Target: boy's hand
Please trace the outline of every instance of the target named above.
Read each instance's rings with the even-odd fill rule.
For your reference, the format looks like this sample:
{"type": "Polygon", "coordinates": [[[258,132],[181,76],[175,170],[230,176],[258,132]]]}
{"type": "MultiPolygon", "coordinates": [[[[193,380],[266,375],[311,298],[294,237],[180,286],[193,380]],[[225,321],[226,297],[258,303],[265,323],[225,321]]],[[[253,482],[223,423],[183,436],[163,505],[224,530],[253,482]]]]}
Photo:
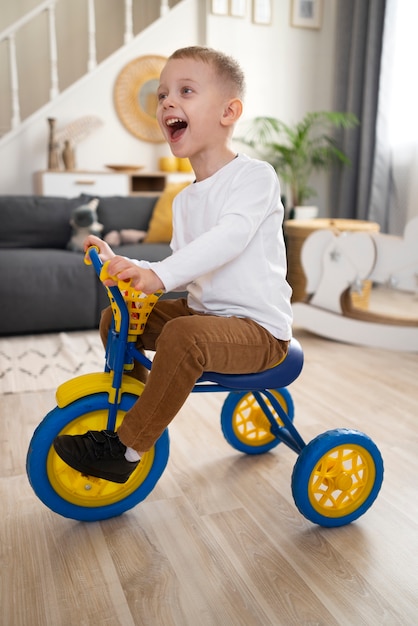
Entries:
{"type": "MultiPolygon", "coordinates": [[[[114,255],[111,259],[107,268],[109,274],[116,277],[120,280],[131,281],[131,286],[135,289],[141,291],[146,294],[150,294],[164,288],[164,284],[153,270],[141,268],[124,257],[114,255]]],[[[107,287],[117,285],[113,280],[108,279],[103,282],[107,287]]]]}
{"type": "Polygon", "coordinates": [[[83,245],[84,247],[84,251],[87,252],[87,249],[92,246],[96,246],[99,251],[99,256],[103,263],[115,257],[115,254],[107,243],[98,237],[93,235],[89,235],[85,240],[83,245]]]}

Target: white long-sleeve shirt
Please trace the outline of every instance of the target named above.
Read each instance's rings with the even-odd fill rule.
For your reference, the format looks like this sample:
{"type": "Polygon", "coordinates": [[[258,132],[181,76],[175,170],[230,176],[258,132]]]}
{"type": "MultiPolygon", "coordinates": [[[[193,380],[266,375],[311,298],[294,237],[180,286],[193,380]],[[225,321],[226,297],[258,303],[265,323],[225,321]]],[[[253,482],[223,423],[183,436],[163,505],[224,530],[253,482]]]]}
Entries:
{"type": "Polygon", "coordinates": [[[173,255],[159,262],[151,263],[140,262],[141,266],[149,267],[159,276],[167,291],[187,288],[189,306],[197,311],[222,316],[238,316],[252,319],[271,332],[276,338],[287,340],[291,338],[292,312],[290,301],[291,289],[286,280],[286,256],[282,228],[284,210],[280,198],[280,188],[276,173],[270,165],[242,154],[205,180],[189,185],[175,197],[173,204],[173,237],[171,243],[173,255]]]}

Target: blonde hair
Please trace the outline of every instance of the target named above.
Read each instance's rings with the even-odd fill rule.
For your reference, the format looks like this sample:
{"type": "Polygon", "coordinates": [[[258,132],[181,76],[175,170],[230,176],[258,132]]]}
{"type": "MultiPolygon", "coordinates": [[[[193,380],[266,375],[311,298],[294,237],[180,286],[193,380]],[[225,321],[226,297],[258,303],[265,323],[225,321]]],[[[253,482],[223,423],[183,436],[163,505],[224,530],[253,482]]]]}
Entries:
{"type": "Polygon", "coordinates": [[[193,46],[177,49],[168,59],[178,59],[189,58],[203,62],[212,65],[219,77],[228,81],[234,90],[236,96],[243,100],[245,93],[245,76],[240,66],[236,60],[229,56],[221,52],[208,47],[193,46]]]}

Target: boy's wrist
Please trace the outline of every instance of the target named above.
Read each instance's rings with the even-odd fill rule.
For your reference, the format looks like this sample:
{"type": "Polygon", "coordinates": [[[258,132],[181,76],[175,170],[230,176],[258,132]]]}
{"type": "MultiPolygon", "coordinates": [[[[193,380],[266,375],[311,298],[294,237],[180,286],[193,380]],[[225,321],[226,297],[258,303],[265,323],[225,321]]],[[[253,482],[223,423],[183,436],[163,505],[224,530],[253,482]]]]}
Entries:
{"type": "Polygon", "coordinates": [[[153,277],[152,282],[154,286],[152,290],[153,291],[165,290],[165,286],[161,279],[160,278],[153,269],[148,270],[152,273],[153,277]]]}

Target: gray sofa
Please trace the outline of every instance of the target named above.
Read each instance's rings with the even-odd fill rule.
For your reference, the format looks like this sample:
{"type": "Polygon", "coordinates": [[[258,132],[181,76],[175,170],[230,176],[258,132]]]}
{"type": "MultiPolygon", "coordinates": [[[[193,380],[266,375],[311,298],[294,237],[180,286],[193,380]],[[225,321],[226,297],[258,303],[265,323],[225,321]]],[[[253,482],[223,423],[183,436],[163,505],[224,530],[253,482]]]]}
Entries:
{"type": "MultiPolygon", "coordinates": [[[[9,335],[89,329],[98,328],[101,310],[108,304],[107,296],[92,267],[84,265],[82,252],[69,251],[66,247],[71,237],[70,219],[73,209],[91,200],[92,196],[82,195],[76,198],[33,196],[0,196],[0,335],[9,335]]],[[[103,236],[110,231],[128,229],[147,230],[158,197],[134,196],[130,197],[99,197],[98,220],[104,225],[103,236]]],[[[113,248],[116,253],[133,258],[160,261],[171,253],[168,243],[138,243],[118,246],[113,248]]],[[[165,297],[178,297],[180,293],[165,295],[165,297]]]]}

